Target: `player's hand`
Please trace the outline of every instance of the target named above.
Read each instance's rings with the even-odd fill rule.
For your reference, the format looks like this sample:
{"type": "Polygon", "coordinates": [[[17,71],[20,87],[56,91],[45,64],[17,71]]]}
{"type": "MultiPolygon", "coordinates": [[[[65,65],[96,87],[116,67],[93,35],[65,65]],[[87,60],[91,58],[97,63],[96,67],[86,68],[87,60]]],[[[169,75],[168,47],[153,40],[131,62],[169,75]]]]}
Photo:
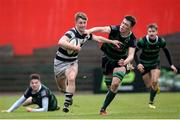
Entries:
{"type": "Polygon", "coordinates": [[[78,52],[81,50],[81,47],[79,43],[76,47],[75,51],[78,52]]]}
{"type": "Polygon", "coordinates": [[[32,112],[32,108],[28,107],[26,107],[26,111],[28,112],[32,112]]]}
{"type": "Polygon", "coordinates": [[[1,112],[5,113],[9,113],[9,111],[7,110],[2,110],[1,112]]]}
{"type": "Polygon", "coordinates": [[[118,48],[120,48],[120,47],[123,43],[117,40],[113,40],[112,43],[113,44],[118,48]]]}
{"type": "Polygon", "coordinates": [[[119,67],[120,66],[124,66],[124,59],[120,59],[118,62],[119,67]]]}
{"type": "Polygon", "coordinates": [[[144,72],[144,66],[142,64],[138,64],[138,67],[137,65],[138,70],[142,73],[144,72]]]}
{"type": "Polygon", "coordinates": [[[178,70],[177,69],[174,65],[172,65],[170,66],[174,73],[177,73],[178,70]]]}

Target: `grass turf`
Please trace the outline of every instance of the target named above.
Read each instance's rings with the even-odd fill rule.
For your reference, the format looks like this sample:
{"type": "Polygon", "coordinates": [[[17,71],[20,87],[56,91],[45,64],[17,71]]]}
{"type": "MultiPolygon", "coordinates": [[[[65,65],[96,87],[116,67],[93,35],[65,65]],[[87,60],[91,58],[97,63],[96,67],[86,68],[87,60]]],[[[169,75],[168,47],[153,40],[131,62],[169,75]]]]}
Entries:
{"type": "MultiPolygon", "coordinates": [[[[100,94],[96,95],[90,94],[79,94],[74,96],[74,101],[73,105],[72,105],[69,113],[64,113],[62,112],[62,108],[64,97],[65,96],[57,96],[58,98],[59,104],[61,108],[59,111],[38,113],[30,113],[26,112],[24,108],[22,106],[15,111],[11,113],[1,113],[0,111],[0,119],[54,119],[134,119],[132,118],[139,119],[180,119],[180,93],[161,93],[157,95],[155,104],[157,108],[156,109],[152,109],[148,108],[148,104],[149,94],[147,93],[119,93],[115,98],[113,102],[110,105],[107,110],[109,114],[110,115],[104,116],[100,116],[99,114],[99,110],[102,104],[105,97],[105,94],[100,94]]],[[[12,95],[14,96],[1,96],[0,99],[0,110],[8,109],[20,96],[12,95]]]]}

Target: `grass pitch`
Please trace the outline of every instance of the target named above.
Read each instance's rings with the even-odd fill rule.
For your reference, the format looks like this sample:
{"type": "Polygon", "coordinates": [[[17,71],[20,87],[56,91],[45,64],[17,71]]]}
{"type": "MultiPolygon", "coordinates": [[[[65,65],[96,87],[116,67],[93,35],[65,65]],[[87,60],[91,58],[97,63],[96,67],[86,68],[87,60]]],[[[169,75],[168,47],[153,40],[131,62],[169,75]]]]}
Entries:
{"type": "MultiPolygon", "coordinates": [[[[113,102],[112,102],[107,110],[109,114],[110,115],[104,116],[100,116],[99,114],[99,110],[102,104],[105,97],[105,94],[94,95],[92,94],[79,94],[74,96],[74,101],[73,105],[72,105],[69,113],[64,113],[62,112],[62,108],[64,97],[65,96],[57,96],[59,104],[61,108],[59,111],[38,113],[30,113],[26,112],[24,107],[22,107],[22,106],[15,111],[11,113],[1,113],[0,111],[0,119],[135,119],[180,119],[180,93],[161,93],[157,95],[155,104],[157,108],[156,109],[152,109],[148,108],[148,104],[149,94],[147,93],[119,93],[115,98],[113,102]]],[[[1,96],[0,99],[0,110],[8,109],[20,96],[12,95],[14,96],[1,96]]],[[[34,107],[36,106],[31,106],[34,107]]]]}

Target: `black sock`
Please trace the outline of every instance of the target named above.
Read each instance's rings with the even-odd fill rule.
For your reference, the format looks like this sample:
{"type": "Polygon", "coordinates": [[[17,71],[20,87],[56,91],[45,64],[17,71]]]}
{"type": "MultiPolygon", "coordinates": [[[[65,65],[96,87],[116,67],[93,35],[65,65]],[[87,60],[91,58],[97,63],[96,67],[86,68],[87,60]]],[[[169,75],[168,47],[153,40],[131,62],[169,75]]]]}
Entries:
{"type": "Polygon", "coordinates": [[[113,92],[109,90],[107,94],[102,108],[100,108],[105,110],[114,98],[116,94],[117,93],[113,93],[113,92]]]}
{"type": "Polygon", "coordinates": [[[67,106],[72,105],[72,101],[73,93],[65,92],[65,99],[64,106],[69,107],[67,106]]]}
{"type": "Polygon", "coordinates": [[[155,96],[156,96],[157,90],[152,90],[154,89],[150,88],[150,97],[149,101],[150,99],[149,103],[152,104],[153,104],[155,96]]]}

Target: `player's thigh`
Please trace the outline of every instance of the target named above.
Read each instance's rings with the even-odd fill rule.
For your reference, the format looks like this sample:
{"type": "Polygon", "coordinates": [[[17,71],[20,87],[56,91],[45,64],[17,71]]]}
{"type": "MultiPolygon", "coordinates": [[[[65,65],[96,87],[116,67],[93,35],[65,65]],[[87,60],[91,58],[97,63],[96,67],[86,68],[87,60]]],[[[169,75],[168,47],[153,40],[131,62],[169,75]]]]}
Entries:
{"type": "Polygon", "coordinates": [[[65,91],[66,87],[66,78],[65,74],[60,74],[62,75],[57,75],[55,78],[57,84],[59,89],[62,91],[65,91]]]}
{"type": "Polygon", "coordinates": [[[157,82],[160,76],[160,69],[156,68],[158,69],[153,69],[149,72],[151,72],[151,78],[152,82],[157,82]]]}
{"type": "Polygon", "coordinates": [[[147,87],[149,88],[151,85],[151,76],[150,72],[148,72],[142,76],[144,83],[146,86],[147,87]]]}
{"type": "Polygon", "coordinates": [[[71,80],[75,80],[76,77],[78,72],[78,66],[77,62],[72,63],[66,70],[65,73],[66,76],[68,81],[71,80]]]}

